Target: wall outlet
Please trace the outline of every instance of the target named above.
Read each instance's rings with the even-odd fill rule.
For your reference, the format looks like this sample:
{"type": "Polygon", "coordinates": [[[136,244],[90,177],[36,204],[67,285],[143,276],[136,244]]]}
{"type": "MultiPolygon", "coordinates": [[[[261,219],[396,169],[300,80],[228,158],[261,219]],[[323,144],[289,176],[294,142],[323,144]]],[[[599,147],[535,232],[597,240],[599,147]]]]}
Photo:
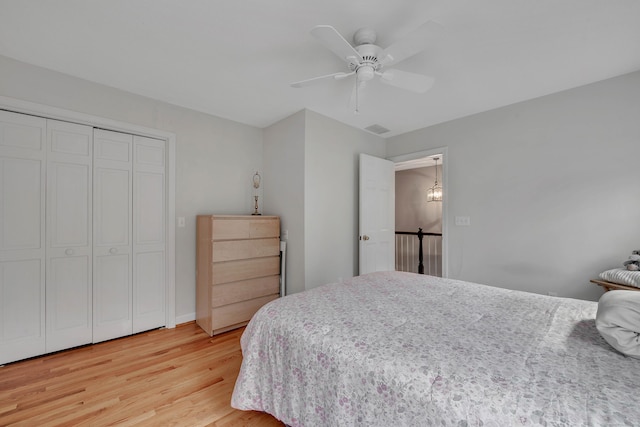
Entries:
{"type": "Polygon", "coordinates": [[[470,217],[468,216],[456,216],[455,219],[455,225],[458,226],[470,226],[470,217]]]}
{"type": "Polygon", "coordinates": [[[284,230],[282,234],[282,239],[286,241],[287,241],[289,236],[288,234],[288,230],[284,230]]]}

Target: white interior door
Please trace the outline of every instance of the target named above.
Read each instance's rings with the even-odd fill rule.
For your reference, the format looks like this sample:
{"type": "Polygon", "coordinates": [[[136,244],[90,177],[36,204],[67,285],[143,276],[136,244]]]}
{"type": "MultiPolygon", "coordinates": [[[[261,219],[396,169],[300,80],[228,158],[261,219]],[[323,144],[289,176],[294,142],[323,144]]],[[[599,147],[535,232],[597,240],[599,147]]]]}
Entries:
{"type": "Polygon", "coordinates": [[[46,287],[46,352],[52,352],[92,342],[92,178],[91,174],[93,131],[92,127],[51,120],[47,120],[47,238],[46,258],[47,262],[46,287]]]}
{"type": "Polygon", "coordinates": [[[46,120],[36,117],[0,111],[0,364],[41,354],[45,352],[45,138],[46,120]]]}
{"type": "Polygon", "coordinates": [[[132,135],[96,129],[94,133],[94,197],[93,294],[93,341],[98,342],[132,334],[132,243],[131,239],[132,223],[132,135]]]}
{"type": "Polygon", "coordinates": [[[377,271],[395,271],[395,171],[393,162],[364,154],[360,154],[359,205],[359,275],[377,271]]]}
{"type": "Polygon", "coordinates": [[[166,157],[164,141],[134,135],[133,156],[134,162],[133,193],[133,334],[165,325],[165,296],[166,288],[165,279],[166,203],[165,161],[166,157]]]}

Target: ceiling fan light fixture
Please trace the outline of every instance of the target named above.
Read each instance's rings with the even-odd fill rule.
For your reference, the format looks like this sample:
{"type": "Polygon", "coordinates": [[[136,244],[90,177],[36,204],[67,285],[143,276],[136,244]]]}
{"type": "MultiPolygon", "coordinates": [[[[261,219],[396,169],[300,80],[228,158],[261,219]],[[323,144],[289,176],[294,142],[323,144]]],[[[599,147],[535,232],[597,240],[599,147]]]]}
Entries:
{"type": "Polygon", "coordinates": [[[357,76],[359,81],[368,81],[374,78],[375,74],[375,70],[372,66],[364,65],[366,66],[362,66],[357,69],[357,76]]]}

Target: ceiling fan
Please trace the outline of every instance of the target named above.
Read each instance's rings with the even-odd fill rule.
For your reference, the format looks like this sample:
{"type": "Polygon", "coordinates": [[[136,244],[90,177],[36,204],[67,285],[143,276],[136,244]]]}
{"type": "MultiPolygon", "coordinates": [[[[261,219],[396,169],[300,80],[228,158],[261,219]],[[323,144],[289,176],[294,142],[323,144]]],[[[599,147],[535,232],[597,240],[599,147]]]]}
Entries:
{"type": "Polygon", "coordinates": [[[366,82],[378,77],[382,83],[418,93],[423,93],[430,89],[434,82],[433,78],[425,75],[387,68],[425,50],[442,27],[433,21],[428,21],[410,33],[387,48],[383,48],[374,44],[376,40],[376,34],[374,30],[366,28],[358,29],[353,36],[355,46],[351,45],[336,29],[328,25],[319,25],[313,28],[311,33],[326,47],[348,64],[348,72],[340,72],[291,83],[293,88],[300,88],[331,80],[341,80],[355,75],[356,79],[355,90],[356,104],[355,111],[358,112],[358,90],[364,86],[366,82]]]}

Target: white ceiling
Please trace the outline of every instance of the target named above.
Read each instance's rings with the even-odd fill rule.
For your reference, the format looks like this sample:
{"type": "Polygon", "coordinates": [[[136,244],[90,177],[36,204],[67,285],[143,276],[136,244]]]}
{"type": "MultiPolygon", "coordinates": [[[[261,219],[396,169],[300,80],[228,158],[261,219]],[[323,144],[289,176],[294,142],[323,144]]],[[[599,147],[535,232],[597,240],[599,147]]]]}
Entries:
{"type": "Polygon", "coordinates": [[[0,54],[16,59],[170,103],[259,127],[271,124],[305,107],[360,129],[376,123],[391,130],[386,137],[627,73],[640,69],[640,0],[393,0],[100,0],[0,0],[0,54]],[[308,33],[316,24],[332,24],[349,42],[356,29],[369,26],[378,32],[378,44],[384,48],[430,19],[443,25],[446,33],[431,48],[397,65],[397,69],[431,75],[437,79],[432,89],[420,95],[376,83],[368,85],[357,116],[348,106],[352,81],[332,81],[318,87],[294,89],[288,83],[344,70],[344,63],[308,33]]]}

